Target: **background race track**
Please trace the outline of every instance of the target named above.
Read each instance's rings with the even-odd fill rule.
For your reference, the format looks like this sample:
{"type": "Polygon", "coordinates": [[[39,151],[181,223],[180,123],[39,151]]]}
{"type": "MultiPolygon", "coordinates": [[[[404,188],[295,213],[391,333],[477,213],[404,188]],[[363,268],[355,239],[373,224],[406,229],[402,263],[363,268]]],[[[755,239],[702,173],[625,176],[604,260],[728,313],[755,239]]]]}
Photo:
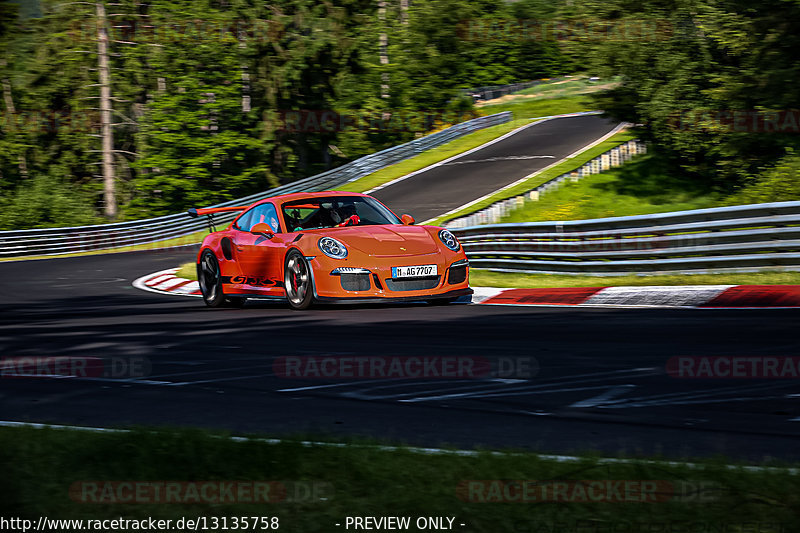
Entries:
{"type": "Polygon", "coordinates": [[[800,382],[796,379],[772,380],[676,379],[665,374],[666,363],[675,356],[797,356],[800,352],[797,328],[800,310],[659,310],[534,308],[455,305],[443,307],[420,304],[318,307],[307,312],[291,312],[285,305],[253,302],[241,310],[210,310],[197,300],[149,293],[131,287],[133,279],[192,260],[194,250],[179,251],[154,251],[65,259],[0,263],[3,303],[0,325],[0,353],[4,359],[36,356],[97,358],[107,366],[120,361],[143,361],[145,371],[132,378],[22,378],[3,375],[0,381],[0,419],[90,426],[145,425],[197,426],[273,435],[367,435],[419,445],[515,447],[558,453],[592,449],[607,455],[661,454],[670,457],[706,456],[721,453],[733,458],[800,458],[800,382]],[[276,375],[273,364],[277,357],[306,356],[449,356],[484,358],[496,365],[500,360],[533,360],[535,371],[529,377],[460,379],[290,379],[276,375]]]}
{"type": "Polygon", "coordinates": [[[443,164],[380,188],[371,193],[398,214],[409,213],[421,222],[438,216],[492,192],[546,167],[573,153],[613,130],[619,124],[597,114],[548,120],[532,125],[503,140],[453,159],[443,164]]]}

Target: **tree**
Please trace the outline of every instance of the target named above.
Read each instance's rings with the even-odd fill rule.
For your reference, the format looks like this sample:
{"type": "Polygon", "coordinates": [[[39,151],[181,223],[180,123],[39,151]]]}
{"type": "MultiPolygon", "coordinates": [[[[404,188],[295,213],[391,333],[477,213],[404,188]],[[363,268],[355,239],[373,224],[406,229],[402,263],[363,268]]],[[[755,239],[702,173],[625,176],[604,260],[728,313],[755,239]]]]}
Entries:
{"type": "Polygon", "coordinates": [[[588,1],[580,4],[579,10],[584,16],[611,21],[620,28],[646,20],[662,30],[639,38],[608,39],[585,49],[593,65],[607,74],[623,74],[624,85],[600,103],[604,108],[629,121],[645,124],[643,136],[660,146],[661,150],[680,170],[724,191],[731,191],[746,178],[759,173],[786,154],[788,148],[799,146],[796,133],[776,133],[758,125],[754,128],[736,124],[732,118],[735,112],[792,110],[800,99],[800,90],[795,81],[800,73],[800,4],[794,0],[781,0],[777,2],[732,0],[651,0],[643,3],[618,0],[610,2],[588,1]]]}
{"type": "Polygon", "coordinates": [[[135,194],[127,210],[129,216],[142,216],[148,213],[166,214],[187,205],[208,205],[268,188],[274,184],[263,157],[270,146],[258,137],[258,114],[254,111],[242,111],[242,65],[247,59],[236,33],[223,30],[236,27],[235,13],[230,9],[209,7],[204,14],[202,26],[195,26],[197,3],[173,1],[169,9],[160,10],[156,5],[149,14],[154,24],[166,26],[176,20],[185,25],[169,37],[170,45],[151,48],[147,58],[150,80],[163,87],[151,87],[137,136],[137,151],[140,156],[132,166],[141,171],[134,185],[135,194]]]}

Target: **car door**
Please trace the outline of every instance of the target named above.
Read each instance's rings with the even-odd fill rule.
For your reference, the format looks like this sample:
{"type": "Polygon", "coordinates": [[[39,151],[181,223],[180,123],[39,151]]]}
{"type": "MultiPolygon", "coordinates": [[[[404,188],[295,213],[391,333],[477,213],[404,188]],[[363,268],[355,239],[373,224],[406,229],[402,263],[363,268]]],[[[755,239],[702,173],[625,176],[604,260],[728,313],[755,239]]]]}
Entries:
{"type": "Polygon", "coordinates": [[[281,273],[284,256],[286,234],[281,231],[275,206],[269,202],[255,206],[242,215],[233,226],[233,243],[237,260],[244,279],[233,279],[234,283],[267,289],[282,289],[282,282],[281,273]],[[251,233],[252,227],[262,222],[269,224],[273,232],[271,239],[268,235],[251,233]]]}

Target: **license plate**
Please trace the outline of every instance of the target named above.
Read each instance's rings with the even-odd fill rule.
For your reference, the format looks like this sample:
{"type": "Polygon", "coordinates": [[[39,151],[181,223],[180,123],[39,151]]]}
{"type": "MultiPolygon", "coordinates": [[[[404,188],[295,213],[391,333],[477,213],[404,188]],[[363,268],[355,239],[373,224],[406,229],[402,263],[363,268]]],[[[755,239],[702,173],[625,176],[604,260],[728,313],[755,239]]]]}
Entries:
{"type": "Polygon", "coordinates": [[[405,278],[412,278],[419,277],[436,276],[438,273],[437,265],[431,265],[403,266],[401,267],[392,267],[392,279],[405,278]]]}

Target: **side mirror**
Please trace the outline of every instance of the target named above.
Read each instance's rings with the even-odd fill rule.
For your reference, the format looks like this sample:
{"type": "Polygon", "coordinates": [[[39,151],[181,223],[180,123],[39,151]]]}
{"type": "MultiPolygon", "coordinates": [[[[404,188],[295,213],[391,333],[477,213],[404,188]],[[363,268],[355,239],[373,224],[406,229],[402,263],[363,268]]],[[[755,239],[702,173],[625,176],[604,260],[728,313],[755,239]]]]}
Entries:
{"type": "Polygon", "coordinates": [[[268,239],[272,239],[274,237],[274,233],[271,226],[268,223],[263,222],[256,224],[251,228],[250,233],[258,235],[262,235],[268,239]]]}
{"type": "Polygon", "coordinates": [[[401,220],[404,225],[412,225],[415,223],[415,219],[409,214],[404,214],[401,216],[401,220]]]}

